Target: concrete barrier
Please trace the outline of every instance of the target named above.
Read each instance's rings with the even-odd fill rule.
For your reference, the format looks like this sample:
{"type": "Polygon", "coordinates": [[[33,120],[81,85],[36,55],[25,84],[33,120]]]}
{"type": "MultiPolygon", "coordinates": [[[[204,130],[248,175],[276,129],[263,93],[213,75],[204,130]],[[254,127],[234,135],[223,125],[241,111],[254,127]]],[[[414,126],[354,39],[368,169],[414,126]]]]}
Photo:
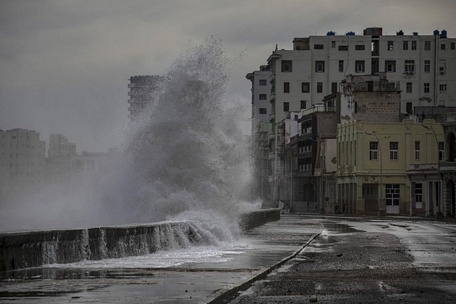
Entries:
{"type": "MultiPolygon", "coordinates": [[[[149,254],[161,250],[183,248],[195,245],[202,245],[214,243],[209,234],[190,222],[166,222],[150,224],[91,228],[85,229],[38,231],[0,234],[0,272],[33,267],[49,264],[61,264],[87,260],[98,260],[106,258],[116,258],[149,254]]],[[[239,223],[243,231],[280,219],[280,209],[269,209],[240,214],[239,223]]]]}
{"type": "Polygon", "coordinates": [[[240,228],[244,231],[263,225],[268,222],[276,221],[280,219],[280,209],[276,208],[269,209],[264,209],[256,211],[241,214],[239,217],[239,222],[240,228]]]}

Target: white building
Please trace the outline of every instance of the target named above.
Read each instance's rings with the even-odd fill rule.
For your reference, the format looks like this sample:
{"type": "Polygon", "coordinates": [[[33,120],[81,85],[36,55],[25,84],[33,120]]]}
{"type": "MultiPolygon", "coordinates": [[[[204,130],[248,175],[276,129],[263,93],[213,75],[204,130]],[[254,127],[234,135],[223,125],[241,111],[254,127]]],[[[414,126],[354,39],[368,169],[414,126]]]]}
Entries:
{"type": "Polygon", "coordinates": [[[268,134],[271,130],[270,123],[271,105],[269,101],[269,95],[271,91],[271,85],[270,80],[271,72],[268,65],[260,66],[260,70],[249,73],[245,77],[251,81],[252,89],[251,87],[252,97],[251,101],[252,109],[252,139],[254,150],[254,172],[257,183],[254,187],[253,194],[254,198],[259,197],[266,199],[270,197],[268,181],[268,178],[270,167],[268,160],[268,134]]]}
{"type": "Polygon", "coordinates": [[[324,96],[339,91],[339,83],[349,74],[357,75],[370,74],[384,72],[388,80],[395,83],[401,89],[401,114],[412,113],[415,106],[456,106],[456,39],[447,37],[447,31],[439,32],[435,30],[434,35],[419,35],[415,33],[406,36],[401,30],[395,35],[382,35],[382,28],[366,28],[361,36],[349,31],[346,35],[337,35],[333,32],[328,32],[326,36],[310,36],[306,38],[294,38],[293,43],[293,50],[277,50],[268,58],[268,63],[271,67],[273,88],[270,97],[272,112],[277,122],[286,117],[285,112],[301,110],[321,101],[324,96]]]}
{"type": "Polygon", "coordinates": [[[252,89],[251,87],[252,95],[252,134],[256,134],[255,133],[260,125],[265,123],[269,123],[269,116],[271,113],[271,105],[269,101],[269,95],[271,91],[271,85],[270,80],[271,72],[268,65],[260,66],[260,70],[247,74],[246,78],[250,80],[252,84],[252,89]]]}
{"type": "Polygon", "coordinates": [[[0,130],[0,195],[28,188],[37,187],[43,183],[45,179],[45,142],[40,139],[40,134],[35,131],[23,129],[4,130],[0,130]]]}

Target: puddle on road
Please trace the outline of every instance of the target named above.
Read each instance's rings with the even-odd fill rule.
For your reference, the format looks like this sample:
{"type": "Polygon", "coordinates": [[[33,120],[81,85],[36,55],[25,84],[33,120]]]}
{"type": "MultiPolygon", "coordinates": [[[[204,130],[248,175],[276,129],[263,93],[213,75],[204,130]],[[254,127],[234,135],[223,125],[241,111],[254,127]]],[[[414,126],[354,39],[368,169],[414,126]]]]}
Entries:
{"type": "Polygon", "coordinates": [[[364,232],[366,231],[358,230],[346,224],[343,224],[331,222],[323,222],[322,224],[325,229],[324,230],[322,234],[326,231],[327,231],[327,235],[343,234],[350,233],[360,232],[364,232]]]}

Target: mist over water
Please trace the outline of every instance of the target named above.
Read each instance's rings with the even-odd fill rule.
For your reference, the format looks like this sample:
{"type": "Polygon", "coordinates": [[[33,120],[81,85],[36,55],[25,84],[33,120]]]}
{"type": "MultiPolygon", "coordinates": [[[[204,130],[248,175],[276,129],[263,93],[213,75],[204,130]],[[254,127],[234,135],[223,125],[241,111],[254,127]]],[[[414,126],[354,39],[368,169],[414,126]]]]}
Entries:
{"type": "Polygon", "coordinates": [[[230,99],[224,92],[229,79],[228,70],[229,60],[222,47],[221,41],[209,39],[206,43],[187,51],[171,66],[153,100],[138,119],[132,123],[125,132],[124,144],[119,153],[112,155],[107,164],[107,170],[66,186],[55,184],[29,194],[24,193],[20,196],[10,197],[3,207],[1,230],[70,228],[177,220],[183,220],[196,222],[222,240],[233,237],[237,232],[236,215],[242,210],[256,208],[257,204],[245,203],[249,191],[250,175],[249,143],[239,126],[239,120],[246,106],[238,99],[230,99]]]}

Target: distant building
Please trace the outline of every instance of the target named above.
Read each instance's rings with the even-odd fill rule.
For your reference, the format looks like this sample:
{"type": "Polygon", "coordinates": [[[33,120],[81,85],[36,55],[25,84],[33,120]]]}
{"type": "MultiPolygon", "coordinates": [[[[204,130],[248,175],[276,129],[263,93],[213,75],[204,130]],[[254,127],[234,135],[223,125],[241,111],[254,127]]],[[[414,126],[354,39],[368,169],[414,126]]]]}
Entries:
{"type": "Polygon", "coordinates": [[[128,100],[129,106],[128,108],[130,121],[134,121],[141,114],[148,104],[149,104],[153,101],[154,95],[157,91],[164,80],[164,77],[156,75],[146,75],[142,76],[134,76],[130,77],[130,82],[128,85],[129,89],[128,96],[130,97],[128,100]]]}
{"type": "Polygon", "coordinates": [[[23,129],[4,130],[0,130],[0,195],[19,190],[24,190],[29,188],[38,187],[45,181],[45,142],[40,139],[40,134],[35,131],[23,129]]]}
{"type": "Polygon", "coordinates": [[[60,134],[51,134],[49,139],[48,156],[50,158],[57,158],[70,157],[76,155],[76,146],[75,144],[68,141],[68,139],[64,136],[60,134]]]}
{"type": "Polygon", "coordinates": [[[251,99],[252,113],[252,141],[254,149],[253,153],[254,161],[254,174],[256,183],[253,187],[253,198],[260,197],[265,200],[271,199],[270,189],[268,179],[271,169],[268,158],[268,134],[271,130],[270,118],[271,110],[271,106],[268,99],[271,89],[270,77],[271,73],[267,65],[262,65],[259,70],[248,74],[245,77],[251,81],[252,101],[251,99]]]}
{"type": "Polygon", "coordinates": [[[50,182],[68,183],[71,175],[71,161],[72,157],[76,156],[76,145],[72,143],[64,136],[60,134],[51,134],[49,140],[47,166],[46,179],[50,182]]]}

